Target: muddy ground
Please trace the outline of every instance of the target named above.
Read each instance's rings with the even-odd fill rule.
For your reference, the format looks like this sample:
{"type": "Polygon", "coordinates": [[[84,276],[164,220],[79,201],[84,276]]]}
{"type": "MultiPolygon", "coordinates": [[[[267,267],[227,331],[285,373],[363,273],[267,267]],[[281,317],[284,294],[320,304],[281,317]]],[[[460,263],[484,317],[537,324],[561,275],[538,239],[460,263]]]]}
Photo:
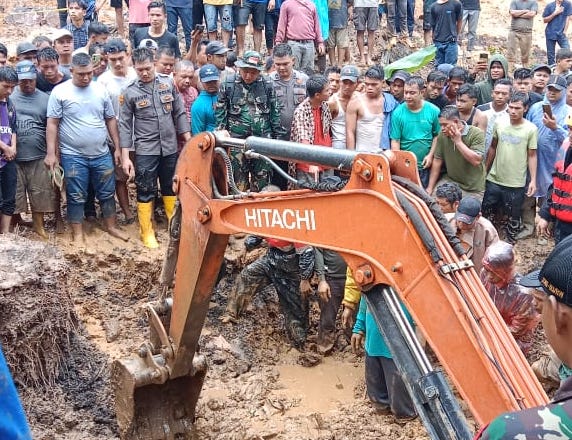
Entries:
{"type": "MultiPolygon", "coordinates": [[[[70,247],[68,235],[56,236],[51,219],[47,225],[51,236],[46,248],[28,228],[18,229],[17,235],[0,238],[0,258],[14,254],[21,267],[19,271],[11,269],[10,285],[0,279],[0,335],[17,382],[35,439],[44,440],[106,440],[118,438],[109,370],[113,360],[131,355],[148,336],[148,327],[141,309],[145,302],[159,298],[158,279],[163,257],[162,250],[148,251],[139,244],[136,225],[125,226],[132,239],[127,245],[107,236],[95,224],[89,236],[87,252],[70,247]]],[[[367,402],[363,377],[363,357],[352,354],[341,331],[333,354],[312,368],[300,365],[300,353],[290,347],[286,338],[275,292],[271,288],[262,292],[244,318],[236,325],[221,325],[220,320],[232,274],[215,289],[201,341],[202,350],[208,357],[210,367],[197,409],[196,438],[229,440],[290,439],[316,440],[371,439],[427,439],[427,435],[419,420],[401,426],[390,416],[377,415],[367,402]]],[[[7,43],[12,54],[19,40],[46,32],[49,26],[58,25],[55,12],[30,13],[13,0],[5,0],[1,6],[0,20],[5,22],[0,40],[7,43]]],[[[504,48],[506,41],[508,0],[500,3],[484,0],[479,30],[482,49],[504,48]]],[[[523,272],[541,263],[548,250],[538,247],[534,238],[518,243],[519,264],[523,272]]],[[[541,19],[535,23],[536,55],[544,58],[541,19]]],[[[39,0],[33,5],[43,12],[54,7],[55,1],[39,0]]],[[[313,329],[319,316],[315,297],[312,304],[313,329]]],[[[102,15],[103,21],[113,23],[113,12],[106,8],[102,15]]],[[[163,224],[158,233],[164,250],[167,241],[163,224]]],[[[540,342],[533,351],[531,360],[535,359],[544,348],[540,342]]],[[[461,52],[461,63],[470,65],[470,56],[461,52]]],[[[414,40],[422,42],[419,20],[414,40]]],[[[358,60],[352,32],[352,60],[358,60]]],[[[315,329],[309,338],[309,351],[313,350],[315,329]]],[[[417,16],[422,9],[418,0],[417,16]]]]}

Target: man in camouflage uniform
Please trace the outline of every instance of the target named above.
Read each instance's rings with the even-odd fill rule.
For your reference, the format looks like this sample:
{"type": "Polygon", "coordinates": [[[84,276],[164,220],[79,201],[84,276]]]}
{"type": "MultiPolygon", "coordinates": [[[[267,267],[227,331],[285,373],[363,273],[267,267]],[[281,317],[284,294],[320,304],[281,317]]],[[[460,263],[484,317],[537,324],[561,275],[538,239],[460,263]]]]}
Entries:
{"type": "MultiPolygon", "coordinates": [[[[285,131],[280,122],[280,109],[271,80],[261,75],[264,65],[263,57],[257,52],[247,51],[242,58],[236,62],[239,72],[235,75],[229,74],[221,86],[215,112],[217,128],[221,130],[227,130],[231,137],[243,139],[251,135],[255,136],[278,139],[285,137],[285,131]]],[[[272,176],[272,167],[261,159],[253,160],[246,159],[241,152],[233,151],[231,155],[234,179],[239,189],[243,191],[250,190],[258,191],[270,183],[272,176]]]]}
{"type": "MultiPolygon", "coordinates": [[[[245,310],[257,291],[263,289],[271,284],[275,287],[286,322],[286,327],[288,335],[295,347],[302,348],[305,342],[309,323],[308,304],[307,295],[311,292],[310,279],[313,273],[314,265],[314,248],[305,245],[267,238],[268,248],[267,253],[243,269],[239,275],[228,297],[226,312],[222,318],[223,322],[236,321],[241,312],[245,310]]],[[[251,250],[260,245],[263,239],[255,236],[248,236],[245,241],[246,250],[251,250]]]]}
{"type": "MultiPolygon", "coordinates": [[[[532,288],[542,297],[542,321],[547,340],[565,366],[572,366],[572,237],[568,237],[557,245],[546,260],[541,270],[533,272],[520,280],[521,285],[532,288]]],[[[503,439],[572,439],[572,376],[562,381],[560,387],[549,404],[521,411],[502,414],[491,422],[476,438],[484,440],[503,439]]]]}

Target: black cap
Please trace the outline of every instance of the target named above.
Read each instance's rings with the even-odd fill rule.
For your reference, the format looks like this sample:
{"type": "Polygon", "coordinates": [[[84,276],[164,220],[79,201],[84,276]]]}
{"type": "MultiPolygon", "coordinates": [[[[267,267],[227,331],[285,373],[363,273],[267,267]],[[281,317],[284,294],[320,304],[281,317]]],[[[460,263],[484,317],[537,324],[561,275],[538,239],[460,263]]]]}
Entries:
{"type": "Polygon", "coordinates": [[[537,71],[542,70],[546,70],[550,75],[552,72],[552,70],[549,65],[545,64],[539,64],[537,65],[536,65],[532,68],[531,73],[535,73],[537,71]]]}
{"type": "Polygon", "coordinates": [[[534,271],[523,277],[519,280],[519,284],[525,287],[540,289],[545,291],[548,295],[552,295],[560,302],[568,306],[572,307],[572,235],[558,244],[549,255],[543,264],[542,269],[534,271]]]}
{"type": "Polygon", "coordinates": [[[204,52],[208,55],[222,55],[227,53],[227,52],[231,50],[227,48],[222,42],[218,41],[211,41],[206,47],[204,52]]]}
{"type": "Polygon", "coordinates": [[[454,217],[455,219],[467,224],[472,224],[480,213],[481,209],[481,203],[478,199],[474,197],[469,196],[463,198],[460,202],[454,217]]]}
{"type": "Polygon", "coordinates": [[[551,87],[556,89],[559,91],[565,90],[567,86],[567,82],[566,81],[562,76],[556,75],[551,75],[546,88],[551,87]]]}
{"type": "Polygon", "coordinates": [[[29,42],[23,42],[19,44],[18,44],[16,52],[17,52],[17,56],[21,55],[25,53],[36,52],[38,51],[37,47],[33,44],[29,42]]]}

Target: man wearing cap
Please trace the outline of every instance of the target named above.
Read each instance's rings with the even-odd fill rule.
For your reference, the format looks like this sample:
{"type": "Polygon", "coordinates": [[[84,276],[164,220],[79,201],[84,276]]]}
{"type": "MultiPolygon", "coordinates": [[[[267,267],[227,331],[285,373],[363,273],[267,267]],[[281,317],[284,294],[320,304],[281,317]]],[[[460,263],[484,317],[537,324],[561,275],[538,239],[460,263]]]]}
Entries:
{"type": "MultiPolygon", "coordinates": [[[[548,343],[562,362],[564,369],[572,364],[572,238],[569,237],[556,246],[547,258],[540,271],[535,271],[518,280],[522,286],[535,289],[535,296],[541,299],[542,326],[548,343]]],[[[562,381],[551,402],[546,405],[514,412],[500,414],[474,438],[481,440],[492,440],[525,438],[546,439],[568,439],[572,430],[572,376],[562,381]]]]}
{"type": "Polygon", "coordinates": [[[462,198],[454,215],[447,214],[447,217],[457,236],[461,241],[462,245],[467,252],[466,254],[473,262],[477,273],[481,272],[483,258],[488,247],[499,240],[498,234],[492,223],[481,215],[481,203],[477,198],[470,196],[462,198]]]}
{"type": "Polygon", "coordinates": [[[150,49],[140,48],[133,51],[132,57],[133,65],[138,77],[127,86],[120,97],[120,119],[119,130],[122,153],[122,165],[125,173],[130,176],[134,175],[137,188],[137,205],[141,236],[144,246],[151,248],[159,247],[151,220],[153,209],[153,201],[157,192],[157,180],[159,179],[167,218],[170,220],[173,214],[176,200],[172,187],[172,181],[178,156],[177,149],[177,135],[181,135],[186,142],[190,139],[190,129],[181,98],[171,78],[156,74],[154,67],[154,54],[150,49]],[[129,154],[132,144],[135,150],[135,164],[131,161],[129,154]]]}
{"type": "MultiPolygon", "coordinates": [[[[211,41],[206,47],[205,51],[208,65],[209,64],[215,65],[221,74],[226,70],[226,64],[227,54],[230,50],[219,41],[211,41]]],[[[224,77],[223,75],[222,81],[224,81],[224,77]]]]}
{"type": "Polygon", "coordinates": [[[149,18],[150,26],[136,29],[133,38],[135,47],[139,48],[142,41],[146,39],[152,39],[157,45],[157,47],[166,46],[172,49],[177,59],[181,58],[179,43],[177,37],[166,29],[166,8],[165,3],[158,1],[151,1],[147,7],[149,18]]]}
{"type": "Polygon", "coordinates": [[[43,162],[46,155],[46,136],[48,95],[36,89],[36,68],[32,62],[25,60],[16,64],[19,85],[11,96],[11,99],[18,110],[16,116],[16,124],[18,129],[16,162],[18,173],[18,184],[16,194],[16,213],[26,213],[29,200],[32,213],[33,229],[40,237],[47,240],[48,236],[44,228],[44,213],[54,212],[56,205],[55,194],[48,171],[43,162]]]}
{"type": "Polygon", "coordinates": [[[546,91],[546,87],[550,78],[552,70],[547,64],[540,64],[533,67],[532,72],[532,91],[539,94],[544,95],[546,91]]]}
{"type": "Polygon", "coordinates": [[[407,72],[402,70],[397,70],[392,74],[390,78],[386,81],[389,86],[390,92],[396,100],[401,104],[404,100],[404,88],[405,82],[409,79],[411,75],[407,72]]]}
{"type": "Polygon", "coordinates": [[[356,95],[348,104],[346,116],[346,140],[348,149],[359,151],[376,152],[381,149],[386,150],[390,148],[390,141],[389,136],[393,111],[399,104],[390,93],[383,92],[383,86],[384,72],[382,66],[372,66],[365,72],[365,93],[356,95]]]}
{"type": "Polygon", "coordinates": [[[482,210],[485,216],[492,221],[495,217],[496,211],[502,209],[508,217],[508,221],[504,227],[506,234],[505,240],[511,244],[515,243],[522,224],[522,211],[525,195],[531,197],[536,193],[537,173],[537,131],[535,125],[523,118],[528,105],[528,95],[519,92],[511,94],[508,105],[508,118],[498,118],[494,125],[491,145],[487,153],[486,161],[487,178],[482,210]],[[527,175],[530,179],[527,186],[527,175]]]}
{"type": "MultiPolygon", "coordinates": [[[[274,48],[273,54],[274,70],[269,76],[273,83],[276,97],[280,105],[280,125],[286,129],[282,140],[290,140],[292,122],[295,109],[306,97],[306,83],[309,77],[304,73],[294,69],[294,59],[291,47],[285,43],[279,43],[274,48]]],[[[287,181],[280,175],[276,173],[273,178],[273,183],[277,185],[282,189],[286,189],[287,181]]],[[[288,166],[288,161],[276,161],[283,170],[287,172],[288,166]]]]}
{"type": "Polygon", "coordinates": [[[70,69],[73,50],[73,38],[71,32],[67,29],[64,28],[55,30],[52,35],[53,47],[57,53],[59,58],[58,62],[59,64],[59,68],[64,74],[71,75],[70,69]]]}
{"type": "Polygon", "coordinates": [[[280,11],[279,23],[276,33],[276,43],[288,43],[291,47],[295,62],[294,68],[307,73],[314,73],[315,46],[319,47],[317,52],[321,55],[325,54],[325,49],[324,42],[320,28],[320,23],[316,7],[312,1],[308,0],[288,0],[282,4],[280,11]]]}
{"type": "MultiPolygon", "coordinates": [[[[216,115],[217,127],[221,130],[227,130],[232,137],[244,139],[250,135],[281,140],[285,135],[285,129],[280,122],[280,104],[276,97],[272,81],[262,76],[261,72],[264,68],[264,61],[260,53],[253,51],[248,51],[235,63],[239,70],[237,74],[229,74],[220,89],[216,106],[216,115]]],[[[272,176],[272,167],[261,159],[248,159],[240,152],[232,151],[233,170],[235,182],[242,191],[251,190],[258,191],[270,183],[272,176]]]]}
{"type": "Polygon", "coordinates": [[[197,98],[194,102],[191,108],[191,113],[192,121],[191,126],[193,135],[206,131],[214,131],[216,127],[215,109],[218,97],[220,75],[220,71],[213,64],[207,64],[199,69],[199,77],[201,82],[202,88],[197,98]]]}
{"type": "Polygon", "coordinates": [[[547,87],[547,91],[544,100],[533,105],[530,109],[527,115],[527,119],[533,123],[538,129],[538,158],[537,181],[535,197],[545,197],[551,183],[558,150],[568,135],[568,130],[566,126],[566,119],[569,113],[569,108],[566,103],[566,92],[567,85],[565,79],[559,76],[551,76],[547,87]],[[549,105],[551,109],[550,114],[544,111],[544,105],[549,105]]]}
{"type": "Polygon", "coordinates": [[[360,73],[357,67],[352,65],[347,65],[341,68],[340,77],[340,88],[338,92],[333,94],[328,101],[332,118],[331,126],[332,138],[332,147],[338,149],[343,149],[347,148],[346,135],[346,114],[349,103],[353,96],[356,89],[360,73]]]}
{"type": "Polygon", "coordinates": [[[36,64],[37,62],[36,58],[37,50],[36,46],[29,42],[23,42],[18,44],[16,52],[18,61],[28,60],[36,64]]]}

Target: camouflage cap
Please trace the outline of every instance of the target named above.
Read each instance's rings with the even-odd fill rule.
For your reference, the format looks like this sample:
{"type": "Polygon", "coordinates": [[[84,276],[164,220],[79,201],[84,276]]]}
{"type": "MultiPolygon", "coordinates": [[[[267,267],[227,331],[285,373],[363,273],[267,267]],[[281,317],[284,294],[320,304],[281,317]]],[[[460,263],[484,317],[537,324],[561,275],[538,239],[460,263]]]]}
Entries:
{"type": "Polygon", "coordinates": [[[560,302],[572,308],[572,236],[569,236],[556,245],[543,264],[542,269],[534,271],[523,277],[519,280],[519,284],[526,287],[534,288],[543,290],[549,295],[553,295],[560,302]]]}
{"type": "Polygon", "coordinates": [[[253,51],[246,51],[242,57],[235,62],[235,65],[239,68],[253,68],[262,71],[264,68],[264,60],[262,56],[259,52],[253,51]]]}

